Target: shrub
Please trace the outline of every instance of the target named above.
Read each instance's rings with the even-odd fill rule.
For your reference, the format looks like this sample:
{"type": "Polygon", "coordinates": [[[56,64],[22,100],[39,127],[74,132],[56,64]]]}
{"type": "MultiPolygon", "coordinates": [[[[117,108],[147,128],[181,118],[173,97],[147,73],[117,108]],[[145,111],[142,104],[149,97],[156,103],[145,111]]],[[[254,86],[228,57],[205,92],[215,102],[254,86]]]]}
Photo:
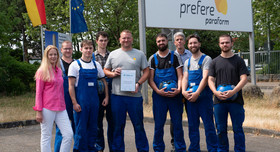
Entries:
{"type": "Polygon", "coordinates": [[[19,95],[31,90],[30,83],[34,83],[34,75],[38,66],[39,65],[34,65],[24,62],[18,61],[13,57],[9,55],[9,49],[1,48],[0,49],[0,93],[3,93],[9,95],[19,95]]]}
{"type": "Polygon", "coordinates": [[[7,82],[6,92],[7,90],[7,95],[19,95],[25,93],[27,89],[25,84],[21,82],[22,81],[18,78],[12,78],[11,80],[7,82]]]}

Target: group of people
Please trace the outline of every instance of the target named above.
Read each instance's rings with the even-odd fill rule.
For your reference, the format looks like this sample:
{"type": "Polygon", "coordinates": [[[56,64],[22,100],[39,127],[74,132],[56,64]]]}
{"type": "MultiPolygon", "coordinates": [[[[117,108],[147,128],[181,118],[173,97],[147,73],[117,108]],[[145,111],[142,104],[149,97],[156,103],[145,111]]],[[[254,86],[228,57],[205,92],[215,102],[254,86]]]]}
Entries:
{"type": "Polygon", "coordinates": [[[158,49],[148,60],[143,52],[132,47],[133,39],[132,34],[129,30],[125,30],[120,33],[119,41],[122,47],[111,52],[107,50],[108,34],[102,31],[97,33],[96,38],[97,50],[94,51],[93,41],[87,40],[82,40],[80,50],[82,54],[81,59],[73,60],[72,55],[73,50],[71,41],[63,41],[61,51],[63,55],[60,59],[58,49],[50,44],[45,50],[41,65],[35,74],[36,84],[36,100],[33,109],[37,111],[36,119],[41,125],[41,152],[51,152],[51,139],[53,124],[56,124],[55,152],[61,151],[70,152],[73,136],[74,138],[73,152],[102,152],[105,147],[103,124],[103,118],[106,112],[108,145],[111,152],[125,152],[124,134],[127,112],[134,127],[136,148],[140,152],[149,152],[149,145],[143,122],[143,99],[141,93],[141,86],[147,80],[153,91],[152,95],[153,101],[153,113],[155,126],[154,130],[153,147],[155,152],[165,152],[164,133],[164,127],[168,110],[171,118],[171,124],[172,143],[176,152],[186,152],[187,148],[185,143],[182,122],[183,106],[187,111],[190,145],[187,151],[200,151],[199,125],[201,117],[204,125],[208,151],[229,151],[229,146],[227,134],[227,127],[228,113],[230,114],[234,133],[235,151],[245,151],[245,138],[242,125],[245,117],[243,106],[242,88],[247,82],[248,71],[243,60],[232,52],[233,42],[231,36],[222,34],[219,38],[219,45],[221,49],[221,54],[213,60],[200,51],[201,43],[199,36],[190,34],[186,39],[182,32],[177,32],[174,36],[175,51],[168,50],[168,35],[161,33],[156,36],[156,42],[158,49]],[[123,89],[123,71],[134,71],[135,83],[131,92],[123,89]],[[216,89],[221,85],[227,85],[236,86],[230,90],[222,91],[216,89]],[[176,86],[167,91],[167,87],[162,84],[166,82],[175,82],[176,86]],[[185,42],[190,50],[185,49],[185,42]],[[230,98],[237,94],[237,98],[230,98]]]}

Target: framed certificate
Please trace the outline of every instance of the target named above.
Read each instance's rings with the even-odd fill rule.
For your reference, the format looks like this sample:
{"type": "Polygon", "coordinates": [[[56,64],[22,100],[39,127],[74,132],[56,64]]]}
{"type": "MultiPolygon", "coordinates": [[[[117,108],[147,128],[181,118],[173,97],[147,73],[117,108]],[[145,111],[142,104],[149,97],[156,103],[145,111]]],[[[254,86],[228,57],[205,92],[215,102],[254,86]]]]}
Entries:
{"type": "Polygon", "coordinates": [[[136,75],[136,70],[121,70],[121,91],[135,91],[136,75]]]}

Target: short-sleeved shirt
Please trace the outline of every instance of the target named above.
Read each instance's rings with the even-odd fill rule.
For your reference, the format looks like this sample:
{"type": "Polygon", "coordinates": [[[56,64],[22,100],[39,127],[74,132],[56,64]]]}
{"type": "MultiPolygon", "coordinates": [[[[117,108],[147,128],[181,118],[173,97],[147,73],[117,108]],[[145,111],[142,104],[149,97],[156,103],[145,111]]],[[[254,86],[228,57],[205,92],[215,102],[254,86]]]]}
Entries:
{"type": "MultiPolygon", "coordinates": [[[[148,67],[147,61],[146,57],[142,51],[133,48],[133,49],[129,51],[125,51],[120,48],[116,50],[115,50],[110,53],[105,65],[104,68],[113,70],[117,68],[121,68],[123,70],[135,70],[136,72],[136,83],[141,77],[141,71],[148,67]]],[[[121,77],[119,76],[113,78],[112,83],[112,94],[124,96],[139,97],[141,97],[141,85],[138,91],[138,93],[132,93],[128,91],[121,91],[121,85],[120,87],[121,77]]]]}
{"type": "Polygon", "coordinates": [[[98,63],[99,62],[102,67],[102,70],[104,68],[106,61],[107,60],[110,53],[109,51],[106,51],[104,58],[97,50],[93,53],[95,54],[95,59],[98,63]]]}
{"type": "MultiPolygon", "coordinates": [[[[78,85],[79,78],[79,74],[80,66],[79,66],[77,61],[75,61],[71,63],[69,67],[68,73],[68,77],[72,77],[76,78],[75,86],[77,87],[78,85]]],[[[95,69],[95,67],[92,60],[90,62],[86,62],[81,59],[79,59],[80,62],[83,69],[95,69]]],[[[104,78],[105,76],[105,75],[101,66],[98,62],[95,61],[98,73],[98,78],[104,78]]]]}
{"type": "Polygon", "coordinates": [[[61,57],[62,64],[64,65],[60,65],[64,67],[65,73],[67,75],[68,75],[68,71],[70,64],[74,61],[73,59],[71,63],[69,63],[65,62],[61,57]]]}
{"type": "Polygon", "coordinates": [[[191,57],[192,55],[192,53],[188,50],[186,48],[183,54],[180,54],[176,49],[175,52],[179,54],[183,64],[184,66],[185,61],[191,57]]]}
{"type": "MultiPolygon", "coordinates": [[[[240,76],[245,74],[249,76],[249,72],[247,68],[243,59],[236,55],[233,56],[229,58],[224,58],[220,55],[214,59],[210,65],[208,75],[216,78],[215,83],[216,88],[218,86],[223,84],[234,85],[236,86],[240,81],[240,76]]],[[[214,100],[214,104],[220,103],[223,102],[235,102],[239,103],[243,105],[244,103],[244,101],[242,95],[242,91],[241,89],[238,93],[238,96],[236,100],[234,101],[219,101],[216,96],[214,100]]]]}
{"type": "MultiPolygon", "coordinates": [[[[202,55],[199,58],[195,59],[192,57],[191,58],[187,60],[186,61],[184,64],[184,72],[188,72],[188,70],[194,70],[198,70],[199,68],[199,67],[198,63],[202,55]],[[190,64],[189,69],[188,68],[188,63],[190,59],[190,64]]],[[[201,67],[202,70],[208,70],[211,62],[212,61],[211,57],[207,56],[206,56],[203,61],[201,67]]]]}
{"type": "MultiPolygon", "coordinates": [[[[170,61],[171,63],[171,53],[169,50],[169,53],[165,56],[160,56],[158,52],[156,52],[156,56],[158,61],[158,67],[156,68],[160,69],[164,69],[172,67],[171,66],[170,61]]],[[[178,53],[174,52],[173,65],[173,66],[175,69],[179,68],[183,66],[182,62],[178,53]]],[[[149,60],[148,64],[149,62],[149,68],[155,70],[155,64],[154,55],[153,55],[151,56],[150,56],[149,60]]]]}

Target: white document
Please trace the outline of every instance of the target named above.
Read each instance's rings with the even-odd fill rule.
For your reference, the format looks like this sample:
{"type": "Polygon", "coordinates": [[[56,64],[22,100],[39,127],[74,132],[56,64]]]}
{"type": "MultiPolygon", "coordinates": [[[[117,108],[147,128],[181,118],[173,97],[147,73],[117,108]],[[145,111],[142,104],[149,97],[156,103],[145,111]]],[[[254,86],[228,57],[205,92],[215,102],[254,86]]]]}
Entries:
{"type": "Polygon", "coordinates": [[[135,91],[135,87],[136,81],[135,83],[136,79],[135,81],[136,77],[136,70],[121,70],[121,91],[135,91]]]}

